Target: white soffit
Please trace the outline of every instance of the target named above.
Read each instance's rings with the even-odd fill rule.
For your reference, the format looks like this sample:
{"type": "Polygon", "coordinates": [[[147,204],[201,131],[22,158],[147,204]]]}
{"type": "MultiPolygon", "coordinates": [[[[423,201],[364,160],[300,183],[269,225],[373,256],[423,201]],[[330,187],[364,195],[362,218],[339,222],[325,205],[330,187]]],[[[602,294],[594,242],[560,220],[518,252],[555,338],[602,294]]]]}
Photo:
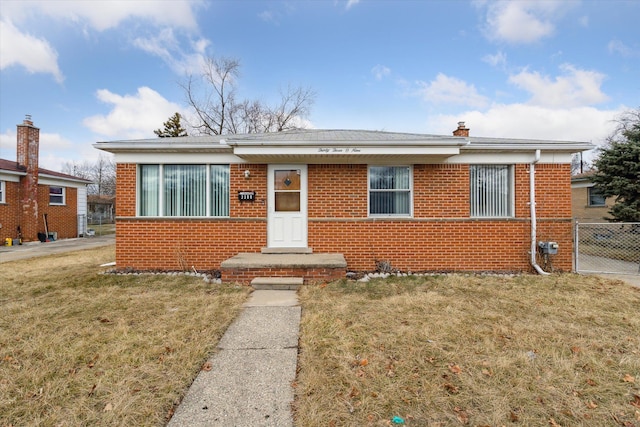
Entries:
{"type": "Polygon", "coordinates": [[[328,145],[304,146],[263,146],[234,146],[234,154],[248,162],[273,163],[284,163],[289,162],[315,164],[345,163],[362,164],[384,161],[394,161],[404,163],[431,163],[435,161],[440,161],[459,154],[459,147],[455,146],[374,146],[344,146],[338,145],[334,146],[328,145]]]}

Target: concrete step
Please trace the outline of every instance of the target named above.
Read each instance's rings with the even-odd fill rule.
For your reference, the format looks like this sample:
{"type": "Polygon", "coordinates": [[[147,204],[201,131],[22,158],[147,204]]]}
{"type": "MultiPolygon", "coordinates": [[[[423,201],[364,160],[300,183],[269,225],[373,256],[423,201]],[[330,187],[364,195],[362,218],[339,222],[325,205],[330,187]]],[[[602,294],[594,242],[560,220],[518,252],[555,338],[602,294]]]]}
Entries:
{"type": "Polygon", "coordinates": [[[251,281],[251,285],[254,289],[259,290],[296,290],[303,285],[303,277],[256,277],[251,281]]]}
{"type": "Polygon", "coordinates": [[[261,249],[261,253],[264,254],[313,254],[313,248],[303,247],[291,247],[273,248],[269,248],[265,247],[261,249]]]}

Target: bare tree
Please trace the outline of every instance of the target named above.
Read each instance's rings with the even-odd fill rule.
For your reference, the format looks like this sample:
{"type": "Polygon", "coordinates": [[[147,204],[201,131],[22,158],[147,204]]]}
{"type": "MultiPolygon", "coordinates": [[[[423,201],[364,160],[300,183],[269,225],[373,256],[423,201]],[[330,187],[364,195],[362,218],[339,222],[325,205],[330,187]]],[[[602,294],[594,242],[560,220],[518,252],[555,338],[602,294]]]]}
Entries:
{"type": "Polygon", "coordinates": [[[234,84],[239,76],[240,62],[234,59],[228,58],[219,58],[208,57],[200,74],[196,76],[191,75],[182,87],[185,92],[188,104],[192,107],[198,119],[199,123],[191,125],[201,133],[219,135],[225,133],[234,120],[230,115],[234,114],[235,106],[235,89],[234,84]]]}
{"type": "Polygon", "coordinates": [[[276,132],[304,126],[304,119],[308,117],[315,98],[315,93],[308,88],[287,87],[286,91],[280,91],[281,99],[278,105],[270,107],[258,100],[238,100],[236,96],[236,86],[240,73],[240,63],[237,59],[208,57],[200,74],[190,76],[185,83],[181,85],[185,93],[188,104],[194,111],[197,123],[191,123],[192,127],[202,134],[222,135],[221,134],[276,132]]]}
{"type": "Polygon", "coordinates": [[[115,196],[115,190],[116,170],[115,163],[111,157],[101,154],[95,162],[84,161],[80,162],[65,162],[62,168],[62,172],[81,178],[93,181],[93,183],[88,185],[88,194],[106,196],[115,196]]]}

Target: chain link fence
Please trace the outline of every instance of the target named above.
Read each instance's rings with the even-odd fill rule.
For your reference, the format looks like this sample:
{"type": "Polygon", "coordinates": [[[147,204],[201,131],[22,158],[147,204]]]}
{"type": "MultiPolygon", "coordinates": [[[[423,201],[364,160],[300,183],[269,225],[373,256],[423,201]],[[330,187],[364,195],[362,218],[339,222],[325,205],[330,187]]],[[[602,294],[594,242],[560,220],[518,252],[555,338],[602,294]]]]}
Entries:
{"type": "Polygon", "coordinates": [[[640,223],[575,223],[575,263],[576,271],[581,272],[630,274],[640,274],[640,223]]]}
{"type": "Polygon", "coordinates": [[[89,213],[87,216],[87,231],[86,236],[90,237],[95,236],[100,236],[115,233],[115,223],[113,215],[108,213],[89,213]]]}

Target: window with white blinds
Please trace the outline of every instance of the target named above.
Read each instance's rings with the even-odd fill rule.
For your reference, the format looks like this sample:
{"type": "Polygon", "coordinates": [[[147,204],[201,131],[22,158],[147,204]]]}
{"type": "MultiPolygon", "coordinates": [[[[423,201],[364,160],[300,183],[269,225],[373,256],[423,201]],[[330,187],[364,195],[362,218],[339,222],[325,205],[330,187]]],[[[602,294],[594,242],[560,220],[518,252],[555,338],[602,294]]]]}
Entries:
{"type": "Polygon", "coordinates": [[[139,165],[139,216],[176,216],[180,217],[229,216],[230,191],[229,166],[225,165],[139,165]]]}
{"type": "Polygon", "coordinates": [[[378,215],[385,216],[411,216],[411,168],[407,166],[397,166],[393,167],[381,166],[371,166],[369,169],[369,215],[374,216],[378,215]]]}
{"type": "Polygon", "coordinates": [[[471,217],[509,217],[513,216],[512,187],[512,168],[508,165],[470,165],[470,213],[471,217]]]}

